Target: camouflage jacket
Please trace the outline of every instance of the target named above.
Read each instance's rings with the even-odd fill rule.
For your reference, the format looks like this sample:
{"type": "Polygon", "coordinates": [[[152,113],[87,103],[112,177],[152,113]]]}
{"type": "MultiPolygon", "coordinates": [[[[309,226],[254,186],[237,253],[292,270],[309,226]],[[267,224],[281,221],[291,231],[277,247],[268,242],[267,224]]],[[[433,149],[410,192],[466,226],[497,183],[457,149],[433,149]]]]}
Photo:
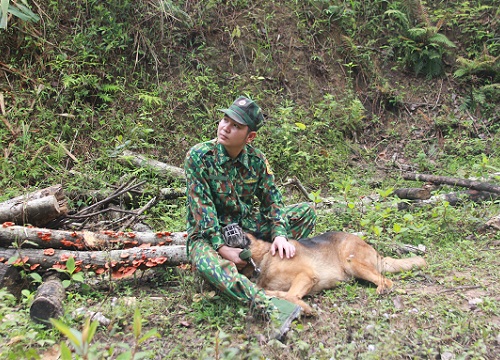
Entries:
{"type": "Polygon", "coordinates": [[[286,236],[285,216],[282,210],[283,206],[282,196],[274,181],[274,176],[263,153],[254,147],[247,145],[236,159],[229,157],[223,145],[217,143],[215,139],[192,147],[187,154],[185,161],[185,168],[187,183],[187,216],[188,246],[190,241],[204,240],[211,244],[216,251],[224,243],[221,233],[222,227],[231,223],[238,223],[246,230],[256,229],[254,212],[258,211],[271,223],[273,238],[280,235],[286,236]]]}

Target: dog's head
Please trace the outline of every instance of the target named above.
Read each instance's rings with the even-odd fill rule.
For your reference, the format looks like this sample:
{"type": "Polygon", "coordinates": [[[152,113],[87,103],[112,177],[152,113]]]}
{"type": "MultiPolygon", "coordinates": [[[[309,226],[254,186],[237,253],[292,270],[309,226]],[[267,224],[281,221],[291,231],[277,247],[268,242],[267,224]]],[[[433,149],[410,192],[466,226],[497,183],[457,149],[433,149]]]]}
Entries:
{"type": "Polygon", "coordinates": [[[269,252],[271,245],[269,242],[259,239],[252,234],[248,233],[245,233],[245,238],[247,238],[249,243],[249,245],[248,246],[252,253],[252,257],[257,264],[259,264],[262,260],[265,254],[269,252]]]}

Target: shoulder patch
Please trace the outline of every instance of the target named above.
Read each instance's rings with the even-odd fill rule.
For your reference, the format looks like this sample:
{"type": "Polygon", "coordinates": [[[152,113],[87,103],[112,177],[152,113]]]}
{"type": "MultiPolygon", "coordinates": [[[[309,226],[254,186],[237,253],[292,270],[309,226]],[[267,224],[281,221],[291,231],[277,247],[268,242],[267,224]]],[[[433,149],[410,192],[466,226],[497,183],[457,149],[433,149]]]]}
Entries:
{"type": "Polygon", "coordinates": [[[266,170],[269,175],[273,175],[273,172],[267,159],[267,157],[265,160],[266,170]]]}

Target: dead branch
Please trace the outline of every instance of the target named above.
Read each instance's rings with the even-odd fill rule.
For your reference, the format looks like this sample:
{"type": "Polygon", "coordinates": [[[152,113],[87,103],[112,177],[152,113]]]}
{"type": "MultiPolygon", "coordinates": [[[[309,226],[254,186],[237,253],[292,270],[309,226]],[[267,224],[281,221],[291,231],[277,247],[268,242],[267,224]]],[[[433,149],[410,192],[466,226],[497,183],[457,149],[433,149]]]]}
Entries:
{"type": "Polygon", "coordinates": [[[471,180],[450,177],[430,175],[424,174],[409,173],[403,174],[403,178],[406,180],[424,181],[429,182],[436,184],[445,184],[453,186],[458,186],[465,187],[471,189],[480,191],[484,191],[493,193],[500,194],[500,186],[495,184],[471,180]]]}
{"type": "MultiPolygon", "coordinates": [[[[80,216],[95,208],[109,203],[114,199],[134,189],[139,187],[145,183],[145,181],[143,181],[133,185],[127,186],[129,183],[123,185],[119,188],[111,195],[104,199],[87,207],[86,207],[75,214],[73,215],[69,215],[66,217],[71,218],[71,216],[80,216]]],[[[131,180],[132,183],[135,180],[131,180]]]]}
{"type": "Polygon", "coordinates": [[[305,189],[305,188],[297,177],[293,177],[293,178],[286,180],[288,181],[284,183],[283,186],[287,186],[292,185],[296,186],[299,190],[306,198],[309,202],[311,199],[309,192],[305,189]]]}
{"type": "Polygon", "coordinates": [[[135,223],[139,221],[140,219],[141,214],[148,210],[154,206],[159,202],[159,197],[155,196],[143,207],[135,212],[132,216],[132,214],[127,215],[128,219],[125,223],[121,226],[120,231],[124,231],[126,229],[130,227],[135,223]]]}
{"type": "Polygon", "coordinates": [[[185,180],[185,174],[184,169],[171,165],[152,159],[150,159],[142,155],[131,152],[132,151],[125,150],[123,153],[123,157],[118,160],[122,163],[127,164],[131,164],[139,168],[143,167],[147,167],[152,168],[156,171],[163,176],[170,176],[174,178],[179,179],[185,180]]]}
{"type": "Polygon", "coordinates": [[[38,199],[52,195],[54,195],[60,203],[61,208],[66,202],[66,197],[63,188],[61,184],[57,184],[49,187],[38,190],[19,196],[10,199],[0,203],[0,206],[11,205],[15,205],[38,199]]]}
{"type": "Polygon", "coordinates": [[[416,200],[410,203],[403,203],[405,202],[398,203],[398,210],[404,210],[409,209],[415,207],[419,207],[438,204],[446,201],[452,206],[460,205],[465,201],[472,201],[478,203],[485,201],[492,201],[500,197],[497,194],[489,192],[483,191],[469,190],[444,194],[442,194],[433,196],[428,199],[424,200],[416,200]]]}

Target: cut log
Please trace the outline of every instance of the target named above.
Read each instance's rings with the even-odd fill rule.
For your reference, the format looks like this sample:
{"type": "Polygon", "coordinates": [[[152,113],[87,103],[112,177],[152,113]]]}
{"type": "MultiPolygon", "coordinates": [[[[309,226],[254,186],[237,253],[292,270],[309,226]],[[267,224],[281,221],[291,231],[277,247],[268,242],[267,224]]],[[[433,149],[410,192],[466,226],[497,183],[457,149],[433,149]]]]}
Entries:
{"type": "Polygon", "coordinates": [[[158,246],[165,245],[186,244],[187,232],[124,232],[104,231],[98,232],[53,230],[41,228],[26,227],[6,224],[4,223],[0,228],[0,246],[7,248],[16,243],[18,247],[26,248],[27,247],[88,250],[117,249],[134,247],[144,245],[158,246]]]}
{"type": "Polygon", "coordinates": [[[65,214],[68,210],[60,208],[58,200],[53,194],[42,198],[31,200],[27,202],[0,206],[0,223],[9,222],[22,225],[25,224],[31,224],[37,226],[42,226],[65,214]]]}
{"type": "Polygon", "coordinates": [[[170,246],[155,246],[142,248],[138,247],[124,250],[98,251],[78,251],[46,249],[10,249],[0,248],[0,262],[4,262],[13,257],[18,256],[18,265],[25,265],[33,271],[47,270],[51,268],[65,269],[66,261],[71,257],[75,258],[75,263],[78,271],[85,269],[94,271],[95,273],[100,274],[107,272],[111,272],[114,278],[120,278],[131,275],[138,269],[146,269],[158,266],[177,266],[188,262],[185,245],[174,245],[170,246]]]}
{"type": "Polygon", "coordinates": [[[398,189],[393,192],[393,193],[401,199],[418,200],[425,200],[430,198],[431,194],[429,189],[419,188],[401,188],[403,189],[398,189]]]}
{"type": "Polygon", "coordinates": [[[406,180],[424,181],[429,182],[436,184],[445,184],[453,186],[458,186],[480,191],[492,192],[493,193],[500,194],[500,186],[495,184],[464,179],[450,177],[430,175],[424,174],[409,173],[403,174],[403,178],[406,180]]]}
{"type": "Polygon", "coordinates": [[[147,167],[155,169],[160,175],[173,177],[173,178],[185,180],[185,174],[184,169],[171,165],[152,159],[150,159],[142,155],[131,152],[131,151],[126,150],[123,152],[123,156],[120,160],[121,163],[130,163],[139,168],[143,167],[147,167]]]}
{"type": "Polygon", "coordinates": [[[65,291],[61,281],[57,275],[54,274],[47,277],[39,287],[34,297],[34,300],[30,308],[30,316],[33,321],[50,326],[50,318],[58,318],[63,315],[63,302],[65,298],[65,291]]]}
{"type": "Polygon", "coordinates": [[[7,222],[13,222],[17,224],[31,224],[37,226],[44,226],[60,216],[66,215],[68,211],[67,204],[67,200],[62,189],[62,185],[55,185],[50,187],[43,189],[21,196],[16,197],[0,203],[0,223],[7,222]]]}
{"type": "Polygon", "coordinates": [[[0,262],[0,288],[5,288],[11,293],[18,299],[21,297],[21,292],[24,286],[24,283],[18,270],[18,268],[11,265],[8,265],[0,262]]]}

